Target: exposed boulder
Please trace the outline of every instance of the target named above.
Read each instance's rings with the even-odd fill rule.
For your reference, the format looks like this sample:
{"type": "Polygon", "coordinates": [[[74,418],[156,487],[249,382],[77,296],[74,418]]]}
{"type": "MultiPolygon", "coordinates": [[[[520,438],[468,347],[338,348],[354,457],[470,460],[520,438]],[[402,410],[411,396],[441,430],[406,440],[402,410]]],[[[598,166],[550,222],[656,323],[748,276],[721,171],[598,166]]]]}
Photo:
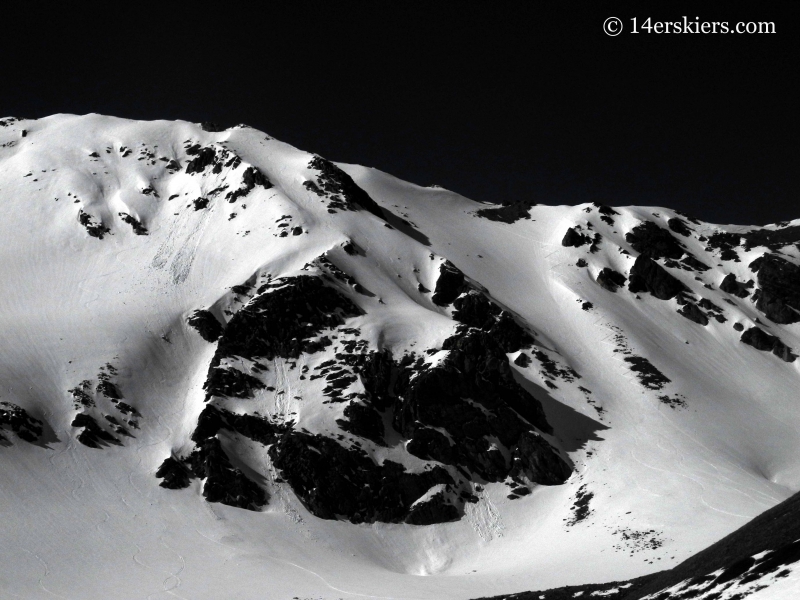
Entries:
{"type": "Polygon", "coordinates": [[[476,216],[503,223],[512,224],[521,219],[530,219],[530,211],[532,207],[536,205],[534,202],[525,200],[515,202],[505,203],[499,207],[479,209],[475,213],[476,216]]]}
{"type": "Polygon", "coordinates": [[[206,480],[203,487],[203,495],[207,501],[220,503],[235,507],[256,511],[267,504],[268,498],[266,492],[257,484],[250,479],[240,470],[232,466],[228,457],[217,438],[210,438],[203,441],[200,446],[187,460],[190,467],[195,477],[206,480]]]}
{"type": "Polygon", "coordinates": [[[596,279],[598,284],[605,289],[611,292],[616,292],[618,288],[624,286],[627,280],[625,276],[610,268],[606,267],[601,270],[596,279]]]}
{"type": "Polygon", "coordinates": [[[79,223],[84,227],[89,235],[102,240],[106,234],[110,233],[110,229],[103,225],[102,221],[95,218],[81,210],[80,209],[78,216],[79,223]]]}
{"type": "Polygon", "coordinates": [[[216,342],[223,333],[223,327],[213,314],[206,310],[197,310],[187,319],[187,323],[195,329],[203,339],[210,343],[216,342]]]}
{"type": "Polygon", "coordinates": [[[387,445],[384,439],[385,433],[383,419],[382,415],[373,407],[356,401],[351,401],[344,409],[343,413],[345,418],[336,420],[336,422],[343,430],[372,441],[379,445],[383,446],[387,445]]]}
{"type": "Polygon", "coordinates": [[[636,375],[642,385],[647,388],[653,390],[659,390],[672,380],[668,378],[647,359],[639,356],[629,356],[624,358],[624,361],[630,364],[630,368],[636,375]]]}
{"type": "Polygon", "coordinates": [[[512,452],[513,464],[510,474],[513,479],[526,479],[532,483],[547,485],[561,485],[571,476],[572,470],[566,462],[559,456],[548,442],[542,436],[529,431],[522,434],[512,452]]]}
{"type": "Polygon", "coordinates": [[[740,339],[740,341],[757,349],[758,350],[771,352],[786,362],[794,362],[797,357],[792,351],[792,349],[786,346],[779,338],[768,333],[759,328],[754,326],[743,333],[740,339]]]}
{"type": "Polygon", "coordinates": [[[741,234],[719,231],[708,237],[707,244],[708,248],[720,250],[720,258],[725,261],[732,260],[736,262],[740,260],[736,250],[740,246],[742,239],[741,234]]]}
{"type": "Polygon", "coordinates": [[[184,489],[190,485],[191,477],[191,473],[182,462],[173,457],[167,457],[160,466],[156,473],[156,477],[163,480],[158,484],[162,487],[169,489],[184,489]]]}
{"type": "Polygon", "coordinates": [[[650,258],[640,254],[630,271],[629,280],[629,290],[634,293],[648,292],[657,298],[664,300],[674,298],[679,292],[688,291],[685,285],[650,258]]]}
{"type": "Polygon", "coordinates": [[[593,239],[591,236],[580,233],[574,228],[570,226],[567,230],[561,242],[563,247],[579,247],[587,244],[591,244],[593,239]]]}
{"type": "Polygon", "coordinates": [[[530,334],[517,323],[510,313],[501,309],[487,298],[485,294],[472,289],[469,293],[460,295],[453,303],[454,310],[453,315],[454,319],[468,326],[487,332],[506,353],[515,352],[534,343],[530,334]]]}
{"type": "Polygon", "coordinates": [[[308,181],[304,184],[306,188],[320,196],[328,198],[330,211],[343,210],[353,211],[363,209],[383,219],[385,218],[383,210],[365,191],[358,186],[350,176],[333,163],[316,154],[309,163],[308,168],[320,172],[315,181],[308,181]]]}
{"type": "Polygon", "coordinates": [[[434,304],[444,307],[450,305],[464,290],[466,286],[466,281],[463,273],[449,261],[445,260],[440,267],[440,272],[433,295],[431,299],[434,304]]]}
{"type": "Polygon", "coordinates": [[[640,255],[653,259],[663,258],[680,259],[684,253],[684,247],[669,232],[650,221],[643,221],[626,234],[625,239],[640,255]]]}
{"type": "Polygon", "coordinates": [[[103,429],[92,416],[84,413],[79,413],[72,421],[71,426],[75,428],[83,428],[77,437],[78,441],[88,447],[95,448],[99,448],[105,445],[110,444],[121,445],[118,439],[103,429]]]}
{"type": "MultiPolygon", "coordinates": [[[[722,281],[720,284],[720,290],[740,298],[745,298],[749,296],[748,285],[737,281],[736,277],[733,273],[729,273],[722,281]]],[[[749,287],[752,287],[752,282],[750,282],[749,287]]]]}
{"type": "Polygon", "coordinates": [[[776,323],[783,324],[795,323],[800,321],[800,267],[773,253],[768,253],[753,261],[750,265],[750,269],[757,274],[757,281],[760,289],[754,294],[757,309],[764,313],[767,317],[776,323]]]}
{"type": "Polygon", "coordinates": [[[668,220],[667,224],[670,229],[674,232],[685,237],[689,237],[692,231],[688,228],[688,224],[683,219],[675,217],[668,220]]]}
{"type": "Polygon", "coordinates": [[[237,199],[246,196],[257,186],[261,187],[266,190],[273,187],[271,181],[260,171],[255,166],[251,166],[244,170],[242,177],[242,183],[240,188],[227,193],[225,197],[229,203],[236,202],[237,199]]]}
{"type": "Polygon", "coordinates": [[[709,321],[707,316],[694,302],[687,302],[682,308],[678,310],[678,313],[690,320],[704,326],[708,325],[709,321]]]}

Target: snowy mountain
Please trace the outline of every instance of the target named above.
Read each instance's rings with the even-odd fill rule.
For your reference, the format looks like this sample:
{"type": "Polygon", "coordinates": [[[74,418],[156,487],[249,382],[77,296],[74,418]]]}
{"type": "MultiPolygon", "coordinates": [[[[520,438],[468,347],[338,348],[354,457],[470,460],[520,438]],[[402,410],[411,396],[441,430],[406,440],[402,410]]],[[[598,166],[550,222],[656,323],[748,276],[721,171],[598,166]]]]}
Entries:
{"type": "MultiPolygon", "coordinates": [[[[183,122],[138,122],[100,116],[58,115],[38,120],[0,119],[0,347],[1,591],[11,598],[467,598],[629,580],[672,568],[800,490],[800,401],[797,391],[800,341],[800,220],[761,228],[712,225],[661,207],[540,206],[519,198],[500,205],[478,203],[436,186],[419,187],[366,167],[331,163],[243,125],[225,130],[183,122]]],[[[791,563],[776,585],[800,590],[791,563]]]]}

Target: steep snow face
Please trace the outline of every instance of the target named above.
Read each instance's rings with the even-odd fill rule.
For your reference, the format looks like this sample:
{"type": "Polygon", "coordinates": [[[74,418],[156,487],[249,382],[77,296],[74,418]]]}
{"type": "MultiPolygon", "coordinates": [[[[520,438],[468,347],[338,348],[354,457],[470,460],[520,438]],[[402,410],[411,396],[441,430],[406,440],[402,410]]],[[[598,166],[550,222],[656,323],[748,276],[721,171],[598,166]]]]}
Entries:
{"type": "Polygon", "coordinates": [[[482,205],[440,188],[421,188],[372,169],[328,162],[242,125],[223,131],[182,122],[135,122],[100,116],[59,115],[36,121],[0,119],[0,319],[3,358],[0,364],[0,460],[3,521],[1,590],[10,597],[124,598],[319,597],[463,598],[635,577],[677,563],[798,490],[800,479],[797,382],[800,346],[800,222],[756,228],[710,225],[662,208],[583,206],[482,205]]]}

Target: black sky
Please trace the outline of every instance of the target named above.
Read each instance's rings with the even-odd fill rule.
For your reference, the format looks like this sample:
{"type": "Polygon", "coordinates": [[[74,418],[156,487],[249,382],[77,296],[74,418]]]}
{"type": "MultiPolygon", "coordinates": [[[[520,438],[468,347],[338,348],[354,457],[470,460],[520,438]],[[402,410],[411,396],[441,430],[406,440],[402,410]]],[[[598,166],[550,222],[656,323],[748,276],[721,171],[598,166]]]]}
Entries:
{"type": "Polygon", "coordinates": [[[6,13],[0,53],[0,116],[39,117],[58,112],[110,114],[127,118],[213,121],[226,126],[244,122],[294,145],[337,161],[367,164],[421,185],[438,184],[477,200],[494,202],[528,200],[549,204],[575,204],[594,200],[613,205],[637,204],[671,206],[713,222],[759,224],[800,217],[798,174],[798,79],[800,51],[797,4],[659,4],[586,3],[373,2],[279,3],[207,7],[185,4],[180,15],[154,3],[123,11],[113,5],[65,5],[57,15],[49,4],[31,5],[12,15],[6,13]],[[629,31],[631,19],[725,21],[773,21],[775,35],[605,34],[601,26],[609,16],[618,16],[629,31]]]}

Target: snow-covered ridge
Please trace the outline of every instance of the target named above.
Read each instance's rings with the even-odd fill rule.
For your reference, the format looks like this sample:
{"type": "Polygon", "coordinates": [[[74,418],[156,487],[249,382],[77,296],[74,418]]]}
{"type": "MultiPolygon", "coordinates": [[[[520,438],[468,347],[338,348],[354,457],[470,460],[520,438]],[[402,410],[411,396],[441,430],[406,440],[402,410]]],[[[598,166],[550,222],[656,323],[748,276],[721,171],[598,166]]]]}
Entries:
{"type": "Polygon", "coordinates": [[[0,171],[3,359],[0,363],[3,503],[13,524],[4,535],[3,561],[19,574],[0,586],[18,596],[140,597],[142,590],[195,598],[254,597],[267,580],[280,596],[459,598],[635,577],[676,563],[798,490],[797,355],[800,351],[800,221],[761,228],[711,225],[665,208],[531,205],[521,198],[504,208],[481,204],[439,188],[421,188],[368,168],[330,163],[242,125],[224,131],[182,122],[137,122],[99,116],[58,115],[35,121],[0,119],[0,171]],[[63,549],[76,541],[92,549],[92,559],[76,567],[63,549]]]}

